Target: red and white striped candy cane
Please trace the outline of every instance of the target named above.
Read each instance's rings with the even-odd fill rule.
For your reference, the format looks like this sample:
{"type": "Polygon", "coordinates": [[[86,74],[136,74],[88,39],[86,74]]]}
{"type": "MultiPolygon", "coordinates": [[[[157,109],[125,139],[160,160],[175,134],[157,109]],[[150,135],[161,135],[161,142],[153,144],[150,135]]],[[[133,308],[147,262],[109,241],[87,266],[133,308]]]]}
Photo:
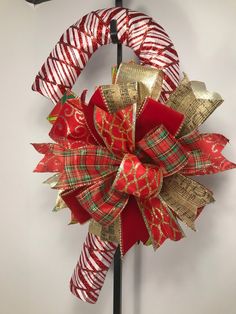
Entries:
{"type": "Polygon", "coordinates": [[[167,99],[169,95],[175,88],[179,80],[179,61],[177,53],[169,37],[162,27],[148,16],[142,13],[123,8],[112,8],[94,11],[86,15],[66,30],[43,65],[36,78],[33,84],[33,89],[50,98],[54,103],[58,102],[67,89],[71,89],[74,84],[92,55],[100,46],[106,45],[111,43],[110,28],[110,22],[113,18],[117,20],[118,39],[123,44],[133,49],[143,65],[149,65],[156,68],[161,68],[166,75],[164,79],[162,95],[161,96],[163,100],[167,99]]]}
{"type": "Polygon", "coordinates": [[[71,279],[70,284],[70,288],[72,293],[79,298],[84,301],[90,303],[94,303],[97,301],[99,294],[104,282],[106,275],[114,256],[118,244],[106,241],[101,241],[100,238],[95,235],[88,233],[86,240],[83,246],[82,252],[71,279]]]}
{"type": "MultiPolygon", "coordinates": [[[[113,19],[117,20],[118,39],[123,44],[133,49],[143,65],[149,65],[155,68],[162,69],[165,74],[162,89],[161,100],[166,101],[179,82],[179,61],[177,53],[171,40],[163,28],[150,17],[142,13],[123,8],[111,8],[94,11],[86,15],[66,30],[52,51],[36,77],[32,87],[34,90],[51,99],[53,103],[57,103],[61,98],[67,89],[71,89],[74,84],[92,55],[100,46],[106,45],[111,43],[110,29],[110,21],[113,19]]],[[[106,273],[111,263],[117,245],[111,242],[104,242],[94,235],[89,234],[84,245],[80,259],[77,265],[71,280],[71,290],[76,296],[85,301],[95,303],[105,278],[106,273]]]]}

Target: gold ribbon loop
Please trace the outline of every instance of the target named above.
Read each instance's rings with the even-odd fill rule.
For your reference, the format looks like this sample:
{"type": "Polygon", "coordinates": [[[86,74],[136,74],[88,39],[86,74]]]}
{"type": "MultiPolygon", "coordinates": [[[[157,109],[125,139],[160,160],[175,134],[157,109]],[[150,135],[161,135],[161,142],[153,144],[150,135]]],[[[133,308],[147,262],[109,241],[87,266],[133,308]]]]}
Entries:
{"type": "Polygon", "coordinates": [[[212,192],[199,183],[191,179],[180,174],[176,174],[172,176],[165,178],[163,182],[163,186],[160,195],[165,202],[178,216],[181,220],[191,228],[195,230],[194,222],[197,216],[198,209],[214,201],[212,192]]]}
{"type": "Polygon", "coordinates": [[[190,81],[186,75],[179,86],[170,96],[167,102],[167,105],[185,115],[185,120],[181,130],[179,136],[182,136],[189,133],[200,126],[213,112],[217,107],[223,103],[223,100],[219,94],[215,92],[210,92],[206,89],[206,85],[202,82],[196,81],[190,81]]]}
{"type": "Polygon", "coordinates": [[[139,104],[141,105],[140,101],[139,96],[138,82],[133,82],[129,83],[124,83],[108,85],[104,85],[100,86],[100,90],[109,113],[113,114],[115,112],[125,108],[128,105],[135,104],[133,103],[139,104]]]}
{"type": "Polygon", "coordinates": [[[146,97],[150,97],[157,100],[160,96],[162,88],[163,78],[163,72],[159,69],[155,69],[151,67],[147,66],[143,66],[132,62],[129,63],[122,63],[119,68],[116,77],[115,84],[134,82],[134,80],[139,82],[139,91],[140,103],[141,105],[146,97]]]}
{"type": "Polygon", "coordinates": [[[89,229],[89,233],[96,235],[101,238],[102,241],[109,241],[119,243],[120,241],[120,226],[119,219],[121,218],[118,218],[111,224],[107,226],[104,226],[92,219],[90,220],[89,229]]]}

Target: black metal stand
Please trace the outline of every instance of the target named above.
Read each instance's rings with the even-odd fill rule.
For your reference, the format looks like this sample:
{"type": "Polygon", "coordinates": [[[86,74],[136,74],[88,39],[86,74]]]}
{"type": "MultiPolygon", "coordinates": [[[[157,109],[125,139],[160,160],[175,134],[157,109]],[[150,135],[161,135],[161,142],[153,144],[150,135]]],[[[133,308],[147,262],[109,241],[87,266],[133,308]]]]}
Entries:
{"type": "MultiPolygon", "coordinates": [[[[114,268],[113,289],[113,314],[121,314],[122,312],[122,265],[120,247],[118,247],[115,254],[114,259],[114,268]]],[[[112,20],[110,25],[111,37],[112,43],[117,44],[117,67],[120,67],[119,66],[122,61],[122,44],[120,43],[119,42],[117,34],[117,22],[116,20],[112,20]]],[[[123,1],[121,0],[116,0],[115,2],[115,6],[118,7],[123,7],[123,1]]]]}

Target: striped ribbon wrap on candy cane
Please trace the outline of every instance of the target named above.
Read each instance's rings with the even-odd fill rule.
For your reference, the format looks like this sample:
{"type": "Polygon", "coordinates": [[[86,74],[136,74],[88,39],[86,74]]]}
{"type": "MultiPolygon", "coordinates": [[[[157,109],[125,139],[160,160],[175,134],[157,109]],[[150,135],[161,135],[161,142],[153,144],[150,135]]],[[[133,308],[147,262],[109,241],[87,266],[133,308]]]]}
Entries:
{"type": "MultiPolygon", "coordinates": [[[[113,19],[117,20],[118,39],[122,44],[131,48],[139,58],[142,64],[151,66],[163,70],[164,74],[162,90],[160,101],[165,102],[169,96],[176,88],[179,82],[179,61],[177,53],[171,40],[163,28],[150,17],[142,13],[123,8],[112,8],[94,11],[86,15],[66,30],[52,51],[36,77],[32,87],[34,91],[36,91],[47,97],[55,104],[59,101],[67,89],[71,89],[92,55],[101,46],[106,45],[111,43],[110,29],[110,21],[113,19]]],[[[102,241],[96,236],[88,233],[79,261],[74,271],[70,284],[72,293],[85,302],[95,303],[97,299],[104,282],[106,274],[113,259],[117,244],[106,241],[102,241]]]]}
{"type": "Polygon", "coordinates": [[[105,280],[106,275],[114,256],[116,249],[118,245],[114,243],[106,241],[101,241],[100,238],[95,235],[88,233],[87,237],[85,242],[78,262],[73,273],[70,283],[70,288],[72,293],[84,302],[93,303],[97,301],[99,294],[105,280]]]}
{"type": "Polygon", "coordinates": [[[159,69],[161,68],[165,74],[161,99],[162,101],[166,101],[170,94],[176,87],[179,81],[179,61],[177,53],[171,40],[163,28],[150,17],[142,13],[123,8],[111,8],[109,9],[97,10],[86,15],[66,30],[52,51],[36,77],[32,88],[45,96],[50,98],[54,103],[58,102],[67,89],[71,89],[90,58],[99,47],[111,43],[110,28],[110,21],[113,19],[117,20],[118,39],[123,44],[131,48],[139,58],[143,65],[149,65],[159,69]]]}

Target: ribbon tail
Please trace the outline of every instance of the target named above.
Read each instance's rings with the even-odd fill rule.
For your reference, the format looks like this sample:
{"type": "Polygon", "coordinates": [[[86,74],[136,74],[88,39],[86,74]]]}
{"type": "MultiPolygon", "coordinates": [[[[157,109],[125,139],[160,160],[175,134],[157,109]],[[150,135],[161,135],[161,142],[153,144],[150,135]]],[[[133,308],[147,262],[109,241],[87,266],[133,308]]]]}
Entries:
{"type": "Polygon", "coordinates": [[[156,198],[138,200],[138,204],[150,236],[154,249],[156,249],[162,245],[165,240],[169,238],[174,241],[177,241],[184,237],[184,233],[175,217],[168,208],[163,201],[159,198],[155,197],[156,198]]]}
{"type": "Polygon", "coordinates": [[[194,222],[204,206],[214,201],[213,195],[211,191],[204,186],[194,180],[191,179],[180,174],[176,174],[172,176],[164,179],[163,186],[160,196],[167,205],[178,217],[181,220],[188,226],[194,230],[195,230],[194,222]]]}
{"type": "Polygon", "coordinates": [[[209,134],[200,134],[197,132],[193,132],[193,133],[181,138],[180,141],[184,146],[190,153],[187,165],[180,172],[185,175],[198,175],[213,174],[236,168],[236,164],[231,162],[224,157],[222,153],[223,150],[229,141],[229,140],[222,135],[213,133],[209,134]]]}
{"type": "Polygon", "coordinates": [[[63,191],[59,191],[57,196],[55,205],[53,209],[53,212],[57,212],[61,210],[62,209],[67,208],[67,206],[65,202],[63,200],[61,196],[61,193],[63,193],[63,191]]]}
{"type": "Polygon", "coordinates": [[[184,123],[178,135],[182,136],[187,134],[198,128],[214,111],[217,107],[223,103],[223,100],[219,94],[215,92],[208,91],[204,83],[196,81],[191,81],[185,76],[181,83],[177,88],[170,96],[166,104],[173,109],[178,111],[185,115],[184,123]]]}
{"type": "Polygon", "coordinates": [[[39,172],[60,172],[57,183],[52,188],[63,190],[74,189],[81,186],[90,185],[108,176],[117,170],[117,168],[120,162],[115,156],[108,152],[105,148],[92,145],[88,145],[75,149],[68,150],[61,146],[56,144],[33,144],[37,151],[45,155],[42,161],[38,165],[35,170],[39,172]],[[96,160],[97,165],[94,164],[96,160]]]}
{"type": "Polygon", "coordinates": [[[97,236],[103,241],[109,241],[113,242],[120,243],[120,218],[118,217],[114,222],[107,226],[104,226],[92,219],[90,221],[89,228],[89,232],[97,236]]]}
{"type": "Polygon", "coordinates": [[[141,241],[145,244],[148,240],[149,238],[149,234],[141,213],[139,209],[136,201],[134,197],[130,196],[129,200],[127,205],[121,214],[120,220],[121,224],[120,232],[121,232],[120,242],[121,252],[122,256],[123,256],[127,253],[129,249],[139,241],[141,241]]]}
{"type": "Polygon", "coordinates": [[[54,108],[50,114],[48,118],[53,125],[49,135],[54,141],[68,148],[77,148],[83,146],[87,144],[97,144],[93,137],[86,123],[86,121],[81,103],[83,103],[81,99],[73,94],[70,90],[68,90],[54,108]]]}
{"type": "Polygon", "coordinates": [[[81,224],[82,224],[88,221],[91,217],[89,213],[82,207],[78,201],[77,197],[85,188],[83,187],[81,188],[79,188],[72,190],[65,191],[62,193],[60,195],[64,202],[71,211],[71,220],[70,224],[75,221],[80,223],[81,224]]]}
{"type": "Polygon", "coordinates": [[[120,215],[123,210],[128,202],[129,198],[129,194],[122,193],[113,188],[112,184],[114,183],[115,174],[113,174],[103,180],[99,181],[92,185],[85,188],[80,194],[76,195],[76,199],[80,207],[87,211],[93,219],[102,225],[107,226],[114,222],[116,218],[120,215]]]}
{"type": "Polygon", "coordinates": [[[56,150],[61,152],[64,150],[60,145],[51,143],[33,143],[32,145],[35,149],[38,152],[45,155],[41,161],[38,164],[34,170],[34,172],[59,172],[63,170],[64,162],[62,156],[56,155],[52,152],[56,150]]]}

